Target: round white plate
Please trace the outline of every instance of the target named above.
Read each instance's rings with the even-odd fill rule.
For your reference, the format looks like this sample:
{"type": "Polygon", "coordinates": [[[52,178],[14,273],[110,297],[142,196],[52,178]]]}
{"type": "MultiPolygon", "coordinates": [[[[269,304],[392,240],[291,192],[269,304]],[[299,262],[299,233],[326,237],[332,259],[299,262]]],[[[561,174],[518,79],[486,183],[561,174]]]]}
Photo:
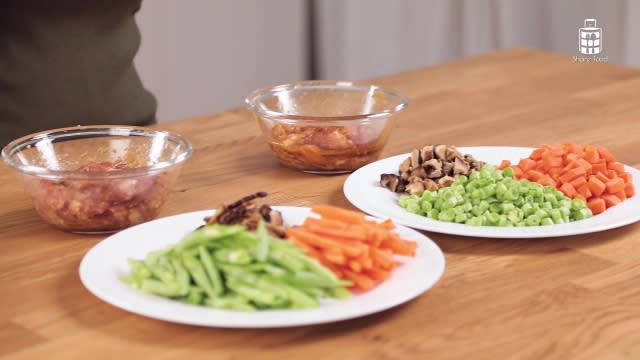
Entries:
{"type": "MultiPolygon", "coordinates": [[[[391,218],[396,223],[419,229],[448,234],[479,237],[500,238],[539,238],[575,235],[606,230],[630,224],[640,220],[640,196],[636,195],[611,208],[600,214],[588,219],[565,224],[529,227],[503,227],[473,226],[439,221],[411,213],[402,208],[398,204],[399,195],[379,185],[380,175],[384,173],[397,173],[400,163],[407,158],[410,154],[403,154],[380,160],[363,167],[352,173],[345,182],[343,188],[345,196],[355,206],[363,211],[375,216],[385,218],[391,218]]],[[[478,160],[497,165],[505,159],[515,162],[530,155],[532,148],[512,147],[462,147],[457,149],[464,154],[471,154],[478,160]]],[[[635,188],[640,190],[640,171],[625,165],[625,170],[632,174],[635,188]]]]}
{"type": "MultiPolygon", "coordinates": [[[[185,235],[203,223],[203,217],[213,214],[212,209],[163,218],[132,227],[110,236],[95,246],[84,256],[79,269],[81,281],[87,289],[99,298],[112,305],[137,314],[157,319],[180,323],[205,326],[235,328],[264,328],[309,325],[349,319],[382,311],[406,302],[418,296],[434,285],[443,273],[445,265],[444,255],[436,244],[420,233],[405,227],[398,226],[397,232],[404,238],[418,242],[416,257],[397,257],[403,264],[394,270],[390,278],[369,292],[353,296],[346,300],[323,300],[319,308],[298,310],[271,310],[251,312],[230,311],[187,304],[140,292],[122,283],[118,278],[129,270],[127,258],[143,259],[150,252],[180,241],[185,235]]],[[[273,207],[281,211],[285,220],[291,225],[300,224],[310,213],[309,207],[273,207]]]]}

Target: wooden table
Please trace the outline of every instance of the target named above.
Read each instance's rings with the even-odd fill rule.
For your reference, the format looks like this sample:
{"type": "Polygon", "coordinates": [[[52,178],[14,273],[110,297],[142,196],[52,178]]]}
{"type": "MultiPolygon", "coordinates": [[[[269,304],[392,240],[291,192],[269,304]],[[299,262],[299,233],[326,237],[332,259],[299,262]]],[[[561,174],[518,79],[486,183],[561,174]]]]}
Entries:
{"type": "MultiPolygon", "coordinates": [[[[427,233],[445,252],[447,265],[443,278],[429,291],[412,302],[380,314],[341,323],[290,329],[262,330],[231,330],[175,325],[130,314],[98,300],[81,285],[77,270],[83,254],[104,237],[73,235],[52,229],[40,221],[12,171],[0,164],[0,339],[0,356],[13,359],[92,358],[322,359],[433,358],[501,359],[506,358],[553,359],[640,358],[640,224],[591,235],[533,240],[508,240],[473,238],[427,233]]],[[[376,83],[407,93],[413,103],[401,114],[384,156],[403,153],[420,144],[491,145],[531,146],[568,140],[606,145],[624,163],[640,167],[640,70],[605,64],[574,63],[571,57],[523,49],[514,49],[376,79],[376,83]]],[[[279,167],[247,111],[240,109],[168,124],[162,127],[181,133],[194,143],[196,152],[185,167],[163,215],[211,208],[258,189],[270,192],[270,203],[292,205],[327,203],[350,207],[341,190],[346,176],[315,176],[279,167]]]]}

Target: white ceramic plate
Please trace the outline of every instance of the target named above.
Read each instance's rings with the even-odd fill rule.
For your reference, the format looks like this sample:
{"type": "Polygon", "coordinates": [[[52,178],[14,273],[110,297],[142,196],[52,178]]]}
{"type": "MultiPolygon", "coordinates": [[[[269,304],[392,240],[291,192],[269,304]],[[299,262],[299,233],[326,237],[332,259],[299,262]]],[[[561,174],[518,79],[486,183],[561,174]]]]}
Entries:
{"type": "MultiPolygon", "coordinates": [[[[112,305],[137,314],[157,319],[180,323],[205,326],[235,328],[260,328],[297,326],[324,323],[354,318],[382,311],[406,302],[418,296],[434,285],[443,273],[445,265],[444,255],[436,244],[420,233],[405,227],[398,226],[398,232],[402,237],[418,242],[418,249],[415,258],[398,257],[404,264],[395,269],[390,279],[368,292],[345,300],[324,300],[319,308],[299,310],[275,310],[251,312],[229,311],[187,304],[140,292],[122,283],[118,278],[129,270],[127,258],[142,259],[149,252],[177,242],[188,233],[203,223],[203,218],[214,213],[210,210],[189,213],[163,218],[126,229],[109,237],[96,245],[83,258],[79,270],[81,281],[87,289],[99,298],[112,305]]],[[[282,212],[284,219],[291,224],[301,224],[310,213],[310,208],[292,207],[273,207],[282,212]]]]}
{"type": "MultiPolygon", "coordinates": [[[[596,216],[585,220],[564,224],[546,226],[524,227],[503,227],[473,226],[439,221],[411,213],[402,208],[398,204],[398,195],[379,185],[380,173],[397,173],[400,163],[410,155],[404,154],[383,159],[360,168],[349,176],[343,186],[344,194],[351,203],[358,208],[374,216],[393,219],[396,223],[419,229],[448,234],[479,237],[502,238],[536,238],[566,236],[602,231],[630,224],[640,220],[640,196],[636,195],[596,216]]],[[[498,164],[505,159],[515,162],[530,155],[532,148],[512,147],[462,147],[458,150],[464,154],[471,154],[478,160],[493,164],[498,164]]],[[[626,165],[624,169],[632,174],[635,188],[640,190],[640,171],[626,165]]]]}

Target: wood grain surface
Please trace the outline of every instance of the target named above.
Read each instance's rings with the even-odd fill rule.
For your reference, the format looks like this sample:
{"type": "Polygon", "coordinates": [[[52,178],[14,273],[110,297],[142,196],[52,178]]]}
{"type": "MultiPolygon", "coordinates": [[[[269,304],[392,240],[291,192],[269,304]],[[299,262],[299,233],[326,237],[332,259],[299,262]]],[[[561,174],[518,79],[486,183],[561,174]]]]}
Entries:
{"type": "MultiPolygon", "coordinates": [[[[339,323],[290,329],[260,330],[231,330],[177,325],[133,315],[98,300],[81,285],[77,270],[83,254],[105,236],[80,236],[58,231],[40,221],[12,170],[0,164],[0,359],[100,359],[104,358],[169,359],[581,359],[640,359],[640,224],[588,235],[532,240],[471,238],[427,233],[445,252],[447,264],[444,276],[436,286],[412,302],[377,315],[339,323]]],[[[624,163],[640,168],[640,70],[606,64],[574,63],[571,57],[524,49],[513,49],[376,79],[372,82],[401,91],[412,99],[409,108],[401,114],[383,156],[396,155],[426,143],[444,143],[462,146],[489,145],[531,146],[564,141],[604,144],[624,163]]],[[[341,192],[345,176],[316,176],[279,167],[246,109],[239,109],[167,124],[162,127],[182,134],[195,144],[196,152],[186,164],[162,216],[207,209],[257,190],[269,191],[272,204],[303,205],[326,203],[351,207],[341,192]]]]}

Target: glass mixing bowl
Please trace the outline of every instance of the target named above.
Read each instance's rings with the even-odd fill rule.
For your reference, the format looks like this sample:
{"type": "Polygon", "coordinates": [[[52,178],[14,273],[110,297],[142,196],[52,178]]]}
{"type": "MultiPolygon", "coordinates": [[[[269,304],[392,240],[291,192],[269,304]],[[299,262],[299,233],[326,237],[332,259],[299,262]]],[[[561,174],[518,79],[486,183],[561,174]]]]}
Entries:
{"type": "Polygon", "coordinates": [[[157,217],[170,192],[183,164],[192,155],[192,147],[190,143],[177,135],[141,127],[123,126],[83,126],[51,130],[26,136],[13,141],[2,150],[3,160],[11,167],[17,170],[37,212],[44,221],[60,229],[82,233],[112,232],[153,219],[157,217]]]}
{"type": "Polygon", "coordinates": [[[408,99],[396,92],[376,86],[343,81],[301,81],[268,88],[259,89],[250,94],[245,101],[248,108],[254,114],[271,149],[280,162],[286,166],[312,173],[331,174],[352,172],[362,166],[377,160],[387,142],[393,126],[394,115],[408,106],[408,99]]]}

